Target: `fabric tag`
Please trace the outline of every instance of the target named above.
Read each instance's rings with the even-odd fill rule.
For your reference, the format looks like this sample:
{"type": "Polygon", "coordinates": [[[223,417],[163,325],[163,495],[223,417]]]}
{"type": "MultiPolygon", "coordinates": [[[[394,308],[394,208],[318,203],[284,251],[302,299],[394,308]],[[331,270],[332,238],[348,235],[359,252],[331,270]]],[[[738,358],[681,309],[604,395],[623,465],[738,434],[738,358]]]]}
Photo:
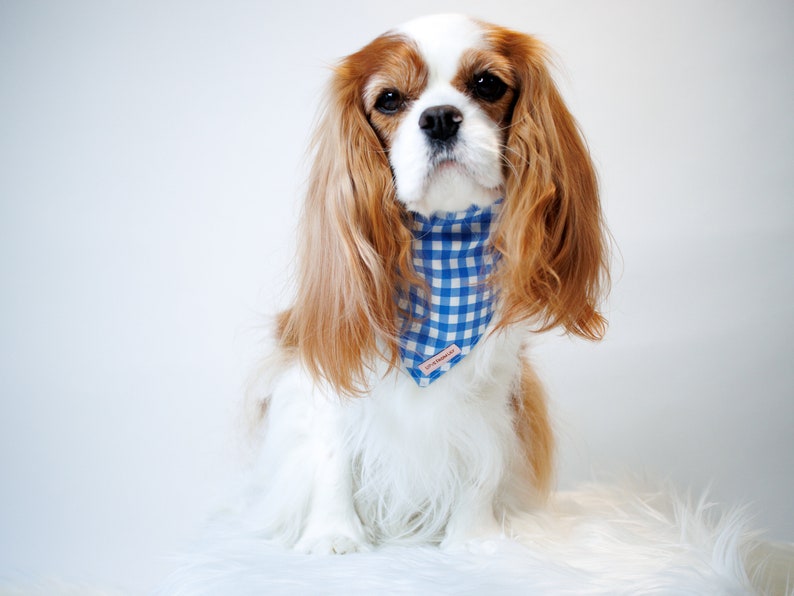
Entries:
{"type": "Polygon", "coordinates": [[[442,366],[445,362],[462,353],[460,349],[457,345],[453,344],[446,349],[432,357],[418,366],[424,375],[428,375],[442,366]]]}

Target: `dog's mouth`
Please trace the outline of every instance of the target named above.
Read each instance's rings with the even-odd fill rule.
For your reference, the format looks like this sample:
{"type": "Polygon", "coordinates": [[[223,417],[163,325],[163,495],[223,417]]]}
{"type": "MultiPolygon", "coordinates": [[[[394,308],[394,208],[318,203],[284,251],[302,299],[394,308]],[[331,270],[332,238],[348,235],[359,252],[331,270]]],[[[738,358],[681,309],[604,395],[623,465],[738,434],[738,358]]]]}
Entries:
{"type": "Polygon", "coordinates": [[[437,143],[426,145],[424,154],[404,151],[398,154],[398,164],[404,167],[393,167],[398,199],[415,211],[422,213],[464,210],[473,204],[481,206],[488,204],[501,196],[503,180],[490,161],[494,155],[483,147],[461,141],[454,143],[437,143]]]}
{"type": "Polygon", "coordinates": [[[436,160],[432,165],[429,177],[431,177],[435,174],[443,172],[458,171],[464,173],[468,173],[467,168],[457,160],[449,158],[445,158],[440,160],[436,160]]]}
{"type": "Polygon", "coordinates": [[[475,183],[482,184],[481,178],[477,164],[469,163],[447,152],[443,155],[434,156],[431,160],[425,177],[426,183],[430,183],[435,179],[469,179],[475,183]]]}
{"type": "Polygon", "coordinates": [[[437,151],[430,158],[427,177],[431,178],[435,175],[441,173],[446,173],[457,172],[463,175],[472,175],[472,170],[451,151],[447,150],[437,151]]]}

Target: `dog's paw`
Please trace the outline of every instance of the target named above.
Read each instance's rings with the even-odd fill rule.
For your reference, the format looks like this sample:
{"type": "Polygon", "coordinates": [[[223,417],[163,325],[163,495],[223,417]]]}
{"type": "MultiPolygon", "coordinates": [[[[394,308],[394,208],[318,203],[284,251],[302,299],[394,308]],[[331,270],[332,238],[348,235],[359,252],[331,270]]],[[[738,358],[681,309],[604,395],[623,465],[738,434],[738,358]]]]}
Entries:
{"type": "Polygon", "coordinates": [[[444,538],[441,543],[440,548],[447,551],[459,551],[478,552],[489,548],[487,544],[504,537],[504,528],[496,522],[492,515],[484,515],[476,518],[454,519],[448,524],[444,538]]]}
{"type": "Polygon", "coordinates": [[[354,538],[344,534],[326,534],[328,535],[316,536],[310,535],[302,537],[295,546],[295,550],[307,554],[316,554],[320,555],[333,554],[347,554],[357,552],[362,552],[368,550],[368,546],[363,540],[354,538]]]}

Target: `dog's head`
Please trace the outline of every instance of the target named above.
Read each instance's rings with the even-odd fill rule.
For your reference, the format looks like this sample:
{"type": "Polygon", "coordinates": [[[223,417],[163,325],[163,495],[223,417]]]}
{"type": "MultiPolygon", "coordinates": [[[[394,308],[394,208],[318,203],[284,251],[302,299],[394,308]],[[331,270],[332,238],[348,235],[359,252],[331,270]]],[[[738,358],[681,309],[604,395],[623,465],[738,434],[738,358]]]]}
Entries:
{"type": "Polygon", "coordinates": [[[453,211],[496,199],[501,195],[504,181],[503,154],[518,84],[508,60],[493,49],[481,25],[462,16],[435,16],[414,21],[381,38],[351,58],[352,62],[376,59],[375,71],[367,78],[362,95],[363,109],[387,152],[394,175],[397,198],[410,209],[426,213],[441,210],[453,211]]]}
{"type": "Polygon", "coordinates": [[[606,278],[606,249],[595,174],[586,146],[549,73],[543,46],[533,37],[456,14],[420,18],[381,36],[337,65],[314,141],[314,161],[304,210],[296,302],[280,321],[282,342],[299,350],[309,370],[344,392],[354,391],[366,375],[369,355],[378,353],[394,366],[398,360],[397,295],[406,295],[411,284],[421,283],[413,271],[409,222],[413,212],[459,211],[473,204],[483,206],[505,197],[491,241],[500,258],[490,280],[499,293],[499,327],[530,320],[540,330],[557,326],[590,339],[603,335],[605,322],[596,309],[606,278]]]}

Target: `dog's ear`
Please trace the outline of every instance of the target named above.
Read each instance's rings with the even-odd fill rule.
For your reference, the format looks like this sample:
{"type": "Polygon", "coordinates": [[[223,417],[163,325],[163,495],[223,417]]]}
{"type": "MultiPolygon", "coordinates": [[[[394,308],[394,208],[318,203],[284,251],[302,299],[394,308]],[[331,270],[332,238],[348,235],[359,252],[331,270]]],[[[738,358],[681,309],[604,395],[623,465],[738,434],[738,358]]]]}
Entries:
{"type": "Polygon", "coordinates": [[[505,166],[506,188],[505,204],[495,239],[495,246],[502,258],[495,279],[502,293],[503,326],[523,319],[539,320],[542,330],[560,325],[569,332],[591,339],[598,339],[605,333],[606,321],[596,308],[608,283],[606,233],[602,218],[596,175],[587,147],[548,70],[545,52],[542,44],[530,36],[496,27],[489,34],[491,43],[511,63],[518,86],[506,139],[505,166]]]}
{"type": "Polygon", "coordinates": [[[325,108],[314,134],[312,164],[300,227],[295,302],[280,318],[279,325],[282,345],[297,351],[307,369],[317,380],[326,382],[340,394],[357,395],[366,389],[366,379],[372,354],[379,354],[394,366],[398,363],[396,293],[407,287],[404,274],[413,270],[410,259],[411,236],[404,210],[395,199],[391,172],[386,152],[367,118],[362,99],[363,88],[378,47],[368,47],[345,59],[335,70],[330,85],[325,108]]]}

